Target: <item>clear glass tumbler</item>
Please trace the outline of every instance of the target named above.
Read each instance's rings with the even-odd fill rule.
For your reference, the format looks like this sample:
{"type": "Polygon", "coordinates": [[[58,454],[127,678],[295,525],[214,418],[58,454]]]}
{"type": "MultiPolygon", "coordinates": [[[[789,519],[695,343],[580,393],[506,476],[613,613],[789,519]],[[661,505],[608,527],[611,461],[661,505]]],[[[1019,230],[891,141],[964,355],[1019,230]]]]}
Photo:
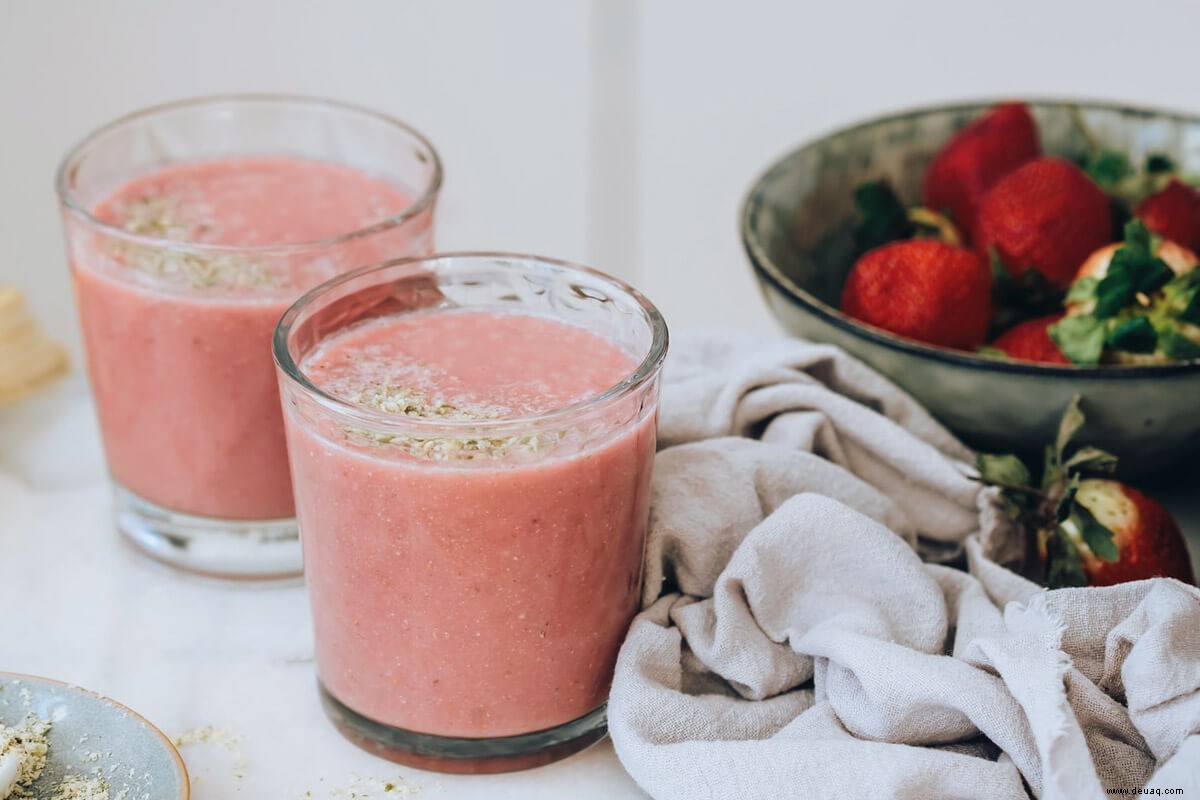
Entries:
{"type": "MultiPolygon", "coordinates": [[[[668,331],[656,308],[630,286],[590,269],[539,257],[496,254],[451,254],[392,262],[341,276],[311,291],[283,315],[274,340],[315,632],[320,691],[328,714],[343,734],[364,748],[398,762],[441,771],[474,773],[508,771],[547,763],[587,747],[605,734],[604,706],[620,644],[638,607],[662,364],[668,331]],[[343,391],[326,391],[330,368],[374,357],[370,349],[337,351],[338,344],[363,331],[404,342],[418,368],[434,345],[416,345],[388,325],[400,322],[438,330],[436,316],[481,313],[454,337],[473,364],[450,379],[466,395],[479,388],[461,376],[548,353],[571,375],[598,362],[597,350],[565,343],[564,336],[532,337],[518,344],[494,320],[513,313],[584,328],[587,338],[624,355],[610,374],[621,378],[583,400],[522,415],[457,416],[456,406],[409,400],[385,408],[343,391]]],[[[520,379],[542,388],[542,375],[520,379]]],[[[402,398],[406,391],[392,383],[387,389],[402,398]]]]}
{"type": "Polygon", "coordinates": [[[332,276],[385,259],[431,252],[434,209],[442,178],[439,156],[423,136],[405,124],[372,111],[320,100],[279,96],[229,96],[184,101],[137,112],[99,129],[70,151],[59,168],[56,182],[89,373],[114,491],[115,525],[143,553],[182,570],[223,578],[262,580],[298,576],[301,563],[277,385],[270,355],[271,335],[281,313],[304,292],[332,276]],[[103,211],[133,181],[154,180],[179,170],[228,170],[220,199],[189,199],[249,229],[292,226],[283,241],[265,234],[251,246],[220,243],[211,226],[193,227],[163,196],[123,199],[121,220],[103,211]],[[288,163],[368,177],[400,193],[388,208],[334,233],[309,236],[333,193],[290,194],[288,163]],[[235,165],[283,160],[273,202],[249,179],[239,183],[235,165]]]}

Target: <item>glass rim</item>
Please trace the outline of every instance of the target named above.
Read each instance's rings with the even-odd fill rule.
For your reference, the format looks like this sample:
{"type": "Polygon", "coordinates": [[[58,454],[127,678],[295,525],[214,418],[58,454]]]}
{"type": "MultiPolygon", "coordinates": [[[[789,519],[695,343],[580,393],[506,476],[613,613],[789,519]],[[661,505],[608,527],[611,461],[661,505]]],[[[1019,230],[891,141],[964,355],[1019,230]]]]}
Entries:
{"type": "Polygon", "coordinates": [[[654,304],[638,290],[620,279],[596,269],[573,262],[536,255],[496,251],[457,251],[394,259],[356,269],[333,278],[306,292],[285,311],[276,325],[272,340],[273,358],[278,369],[307,395],[335,414],[377,427],[419,435],[458,435],[465,431],[499,431],[549,423],[607,406],[635,393],[660,372],[669,344],[669,334],[664,317],[654,304]],[[606,284],[631,298],[639,307],[650,328],[651,340],[644,356],[622,381],[602,391],[570,404],[539,413],[494,419],[466,420],[447,420],[405,416],[355,404],[316,386],[299,367],[292,355],[288,340],[294,327],[305,320],[312,304],[338,287],[369,274],[407,266],[415,276],[418,268],[443,262],[487,263],[503,259],[550,267],[561,272],[582,274],[606,284]]]}
{"type": "Polygon", "coordinates": [[[56,169],[54,183],[58,199],[64,208],[87,224],[113,237],[146,247],[215,255],[286,254],[335,246],[397,227],[432,206],[440,191],[444,176],[440,155],[427,137],[411,125],[397,118],[367,107],[326,98],[280,93],[229,93],[198,96],[147,106],[119,117],[91,131],[68,150],[56,169]],[[244,246],[206,243],[135,233],[99,219],[75,195],[67,181],[84,158],[87,148],[104,136],[132,123],[173,111],[222,104],[237,104],[260,103],[321,108],[368,117],[392,127],[411,137],[429,155],[432,172],[421,193],[401,211],[369,225],[324,238],[279,244],[244,246]]]}

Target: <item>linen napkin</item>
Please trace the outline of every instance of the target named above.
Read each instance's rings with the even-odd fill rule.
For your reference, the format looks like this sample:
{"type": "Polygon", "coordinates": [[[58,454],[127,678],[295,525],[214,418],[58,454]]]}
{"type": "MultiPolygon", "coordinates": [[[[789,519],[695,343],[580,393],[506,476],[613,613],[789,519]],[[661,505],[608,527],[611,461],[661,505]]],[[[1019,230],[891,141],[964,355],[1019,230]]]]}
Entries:
{"type": "Polygon", "coordinates": [[[625,769],[657,800],[744,800],[791,798],[1102,798],[1110,790],[1182,788],[1200,797],[1200,590],[1166,578],[1105,588],[1046,591],[1000,565],[1020,554],[1019,539],[994,505],[994,492],[970,480],[972,454],[895,385],[833,346],[710,334],[678,337],[664,377],[660,443],[654,474],[643,611],[635,620],[620,654],[608,708],[610,734],[625,769]],[[939,564],[965,555],[966,570],[939,564]]]}

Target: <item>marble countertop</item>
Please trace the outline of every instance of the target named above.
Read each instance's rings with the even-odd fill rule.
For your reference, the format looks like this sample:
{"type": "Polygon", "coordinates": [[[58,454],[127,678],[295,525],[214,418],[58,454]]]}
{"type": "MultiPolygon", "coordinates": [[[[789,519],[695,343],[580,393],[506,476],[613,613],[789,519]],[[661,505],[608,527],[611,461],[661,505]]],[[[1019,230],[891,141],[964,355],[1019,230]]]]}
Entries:
{"type": "Polygon", "coordinates": [[[646,798],[619,764],[608,740],[562,762],[525,772],[491,776],[440,775],[393,764],[365,753],[342,738],[326,720],[316,693],[308,607],[303,585],[244,589],[180,576],[141,557],[120,541],[110,522],[109,495],[96,426],[85,382],[78,373],[33,399],[0,411],[0,670],[33,674],[70,682],[109,696],[141,713],[172,738],[212,725],[205,740],[180,747],[192,777],[194,800],[340,798],[376,800],[409,796],[409,791],[381,792],[384,782],[417,790],[419,798],[582,798],[646,798]]]}
{"type": "MultiPolygon", "coordinates": [[[[276,800],[296,798],[396,798],[409,793],[378,791],[385,781],[418,790],[420,798],[603,798],[610,800],[647,797],[623,770],[607,740],[563,762],[529,771],[495,776],[449,776],[402,767],[366,754],[344,740],[325,719],[316,695],[307,600],[302,585],[251,589],[204,581],[169,572],[139,556],[119,540],[110,523],[108,489],[93,413],[84,380],[77,374],[31,400],[0,412],[0,647],[0,670],[36,674],[82,685],[131,706],[173,738],[212,725],[208,740],[180,747],[193,779],[193,800],[215,800],[240,796],[276,800]]],[[[1148,489],[1173,511],[1189,535],[1194,561],[1200,562],[1200,472],[1180,472],[1148,489]]]]}

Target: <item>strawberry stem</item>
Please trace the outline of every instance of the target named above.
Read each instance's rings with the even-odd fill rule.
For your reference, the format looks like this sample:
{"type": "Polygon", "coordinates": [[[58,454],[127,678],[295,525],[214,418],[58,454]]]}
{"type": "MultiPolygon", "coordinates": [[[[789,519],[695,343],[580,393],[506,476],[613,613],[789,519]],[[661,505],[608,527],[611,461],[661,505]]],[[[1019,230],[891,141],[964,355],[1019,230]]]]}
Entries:
{"type": "Polygon", "coordinates": [[[949,218],[945,215],[924,207],[914,207],[907,210],[907,219],[916,226],[931,229],[936,232],[938,238],[951,246],[958,247],[962,245],[962,238],[957,228],[949,218]]]}
{"type": "Polygon", "coordinates": [[[990,478],[985,479],[981,476],[969,476],[970,480],[988,485],[997,487],[1006,491],[1010,491],[1019,493],[1044,500],[1049,498],[1048,493],[1044,491],[1030,486],[1007,482],[990,478]]]}

